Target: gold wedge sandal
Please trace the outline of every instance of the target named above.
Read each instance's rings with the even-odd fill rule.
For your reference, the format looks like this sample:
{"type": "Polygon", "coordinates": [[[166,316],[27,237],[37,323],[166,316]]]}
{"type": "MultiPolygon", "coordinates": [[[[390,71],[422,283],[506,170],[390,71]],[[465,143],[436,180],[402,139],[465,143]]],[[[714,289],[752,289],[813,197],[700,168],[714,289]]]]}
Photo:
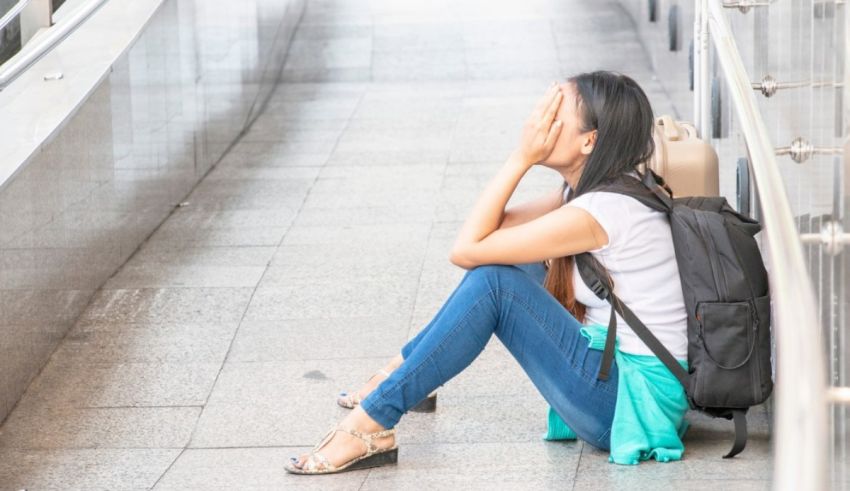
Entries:
{"type": "MultiPolygon", "coordinates": [[[[341,392],[336,402],[341,406],[350,409],[352,409],[361,402],[358,391],[351,392],[353,393],[341,392]]],[[[416,405],[411,408],[410,411],[419,412],[432,412],[436,411],[436,392],[433,392],[416,405]]],[[[385,378],[390,376],[390,373],[383,369],[379,369],[365,382],[367,382],[379,374],[383,374],[385,378]]]]}
{"type": "Polygon", "coordinates": [[[371,433],[365,433],[338,425],[328,431],[323,440],[313,448],[301,468],[294,466],[299,457],[290,457],[290,461],[286,462],[284,467],[287,472],[298,474],[327,474],[353,470],[362,469],[397,463],[398,455],[398,443],[394,441],[393,446],[388,448],[377,448],[373,442],[373,438],[381,438],[395,434],[395,428],[371,433]],[[347,462],[337,467],[330,463],[328,459],[318,451],[331,440],[336,431],[345,431],[365,442],[367,448],[366,453],[347,462]]]}

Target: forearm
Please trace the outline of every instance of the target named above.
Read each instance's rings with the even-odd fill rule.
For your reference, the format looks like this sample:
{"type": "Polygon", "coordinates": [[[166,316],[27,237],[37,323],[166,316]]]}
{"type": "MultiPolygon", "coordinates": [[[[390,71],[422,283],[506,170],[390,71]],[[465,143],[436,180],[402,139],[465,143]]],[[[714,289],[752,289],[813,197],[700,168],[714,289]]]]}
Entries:
{"type": "Polygon", "coordinates": [[[455,244],[455,251],[465,246],[479,242],[498,229],[504,215],[504,210],[506,205],[522,178],[530,167],[520,152],[515,151],[509,157],[497,173],[488,183],[476,202],[458,234],[455,244]]]}
{"type": "Polygon", "coordinates": [[[453,256],[459,254],[482,241],[499,228],[505,212],[505,207],[521,179],[530,168],[550,155],[560,132],[562,125],[560,121],[553,121],[562,98],[558,84],[554,81],[525,123],[518,148],[514,150],[497,173],[488,183],[476,202],[460,231],[453,248],[453,256]]]}

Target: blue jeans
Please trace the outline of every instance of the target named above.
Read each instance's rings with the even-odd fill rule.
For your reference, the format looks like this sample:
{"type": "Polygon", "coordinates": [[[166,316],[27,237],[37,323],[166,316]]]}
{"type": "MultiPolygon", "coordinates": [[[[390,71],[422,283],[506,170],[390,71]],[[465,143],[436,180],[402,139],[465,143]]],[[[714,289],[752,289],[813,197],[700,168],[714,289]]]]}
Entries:
{"type": "Polygon", "coordinates": [[[367,414],[385,428],[393,428],[404,413],[471,364],[494,333],[518,362],[547,402],[581,439],[600,449],[608,450],[618,384],[618,370],[615,362],[606,381],[597,380],[602,351],[589,348],[588,340],[578,332],[582,326],[542,285],[546,272],[543,262],[519,265],[483,265],[470,269],[430,323],[402,348],[403,363],[359,404],[367,414]]]}

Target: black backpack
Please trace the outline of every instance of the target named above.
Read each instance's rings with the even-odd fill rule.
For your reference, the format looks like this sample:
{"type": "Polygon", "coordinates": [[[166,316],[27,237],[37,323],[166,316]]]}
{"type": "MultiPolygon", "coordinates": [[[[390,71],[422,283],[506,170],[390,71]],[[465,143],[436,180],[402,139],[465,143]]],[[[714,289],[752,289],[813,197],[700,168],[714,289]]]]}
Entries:
{"type": "Polygon", "coordinates": [[[604,267],[589,252],[576,255],[576,266],[583,280],[595,294],[613,305],[599,377],[606,380],[613,359],[617,312],[684,386],[690,407],[712,416],[735,420],[734,446],[724,458],[734,457],[744,449],[747,437],[746,414],[749,407],[764,402],[773,389],[771,356],[770,303],[767,273],[754,236],[761,228],[758,222],[733,210],[724,197],[689,197],[673,198],[664,191],[662,178],[649,169],[639,179],[626,175],[592,189],[629,195],[651,208],[665,213],[669,218],[687,314],[688,368],[687,373],[670,353],[635,315],[611,290],[604,267]]]}

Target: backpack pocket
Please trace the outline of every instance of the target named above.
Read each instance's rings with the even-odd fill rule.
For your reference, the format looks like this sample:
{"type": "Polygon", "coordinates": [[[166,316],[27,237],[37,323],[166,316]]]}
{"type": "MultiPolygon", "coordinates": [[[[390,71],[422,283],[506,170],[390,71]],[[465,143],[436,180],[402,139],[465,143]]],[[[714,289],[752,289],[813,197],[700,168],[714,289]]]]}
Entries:
{"type": "Polygon", "coordinates": [[[751,362],[754,358],[756,344],[756,336],[752,302],[702,302],[697,305],[697,316],[699,328],[698,336],[701,343],[703,356],[698,357],[697,366],[693,367],[697,377],[694,398],[700,405],[712,407],[747,407],[752,404],[753,390],[746,390],[754,384],[751,362]]]}

